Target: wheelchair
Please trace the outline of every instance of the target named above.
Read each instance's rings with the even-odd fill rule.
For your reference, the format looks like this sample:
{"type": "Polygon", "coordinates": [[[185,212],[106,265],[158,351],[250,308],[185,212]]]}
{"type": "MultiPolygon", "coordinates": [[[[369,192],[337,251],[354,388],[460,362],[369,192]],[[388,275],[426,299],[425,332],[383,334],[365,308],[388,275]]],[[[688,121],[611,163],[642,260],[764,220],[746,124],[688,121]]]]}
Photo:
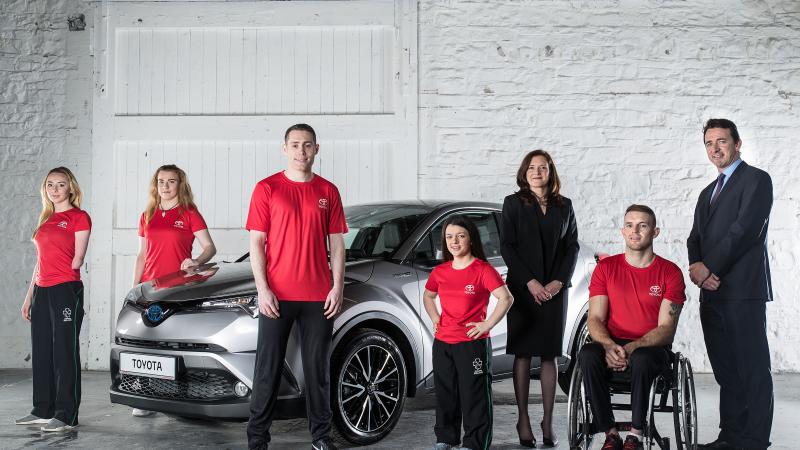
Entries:
{"type": "MultiPolygon", "coordinates": [[[[698,427],[694,379],[690,361],[679,353],[670,352],[670,366],[655,379],[650,389],[646,424],[643,431],[643,445],[646,450],[651,450],[655,443],[662,450],[670,450],[670,437],[661,436],[655,426],[654,415],[658,412],[672,412],[675,430],[676,446],[678,450],[696,450],[698,427]]],[[[571,380],[568,398],[568,441],[571,449],[589,450],[595,434],[606,430],[597,430],[594,421],[579,365],[577,361],[571,380]]],[[[614,373],[609,383],[612,410],[631,411],[631,403],[616,403],[614,395],[630,395],[630,382],[621,374],[614,373]]],[[[632,423],[617,421],[617,428],[621,431],[629,431],[632,423]]]]}

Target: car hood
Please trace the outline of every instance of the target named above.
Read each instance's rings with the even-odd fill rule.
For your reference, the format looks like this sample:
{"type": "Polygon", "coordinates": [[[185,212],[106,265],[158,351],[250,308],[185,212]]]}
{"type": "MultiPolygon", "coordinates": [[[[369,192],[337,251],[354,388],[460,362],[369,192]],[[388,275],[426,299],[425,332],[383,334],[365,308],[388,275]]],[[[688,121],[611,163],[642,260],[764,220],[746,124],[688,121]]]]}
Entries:
{"type": "MultiPolygon", "coordinates": [[[[210,263],[172,273],[140,284],[132,289],[126,298],[141,304],[148,304],[156,302],[171,303],[234,296],[254,293],[256,289],[249,261],[233,263],[210,263]]],[[[362,260],[346,263],[345,284],[359,283],[367,281],[371,277],[374,265],[374,260],[362,260]]]]}

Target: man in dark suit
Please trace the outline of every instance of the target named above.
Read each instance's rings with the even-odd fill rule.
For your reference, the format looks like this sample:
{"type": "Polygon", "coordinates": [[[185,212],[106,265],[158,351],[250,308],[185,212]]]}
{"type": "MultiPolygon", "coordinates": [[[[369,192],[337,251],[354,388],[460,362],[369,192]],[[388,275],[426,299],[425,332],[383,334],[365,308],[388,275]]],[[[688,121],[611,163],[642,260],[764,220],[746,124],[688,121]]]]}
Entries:
{"type": "Polygon", "coordinates": [[[709,449],[764,449],[768,448],[773,412],[773,394],[769,350],[766,333],[766,302],[773,300],[766,243],[773,194],[771,178],[766,172],[751,166],[740,159],[741,142],[735,123],[725,119],[710,119],[702,130],[708,158],[718,170],[720,176],[701,192],[695,210],[693,227],[687,242],[690,280],[700,288],[700,317],[709,358],[716,380],[720,387],[720,432],[717,440],[698,447],[709,449]]]}

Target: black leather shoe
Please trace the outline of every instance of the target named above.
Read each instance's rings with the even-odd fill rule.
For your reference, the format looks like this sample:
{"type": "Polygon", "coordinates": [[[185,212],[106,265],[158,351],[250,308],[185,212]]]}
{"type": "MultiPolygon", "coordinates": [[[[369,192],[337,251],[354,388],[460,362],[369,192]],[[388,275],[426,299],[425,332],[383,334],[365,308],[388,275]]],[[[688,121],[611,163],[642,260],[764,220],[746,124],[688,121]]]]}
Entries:
{"type": "Polygon", "coordinates": [[[706,444],[699,444],[697,447],[698,450],[738,450],[741,448],[731,445],[726,441],[720,438],[719,438],[714,441],[706,444]]]}
{"type": "Polygon", "coordinates": [[[332,439],[328,437],[324,437],[326,438],[319,439],[312,442],[312,450],[338,450],[332,439]]]}

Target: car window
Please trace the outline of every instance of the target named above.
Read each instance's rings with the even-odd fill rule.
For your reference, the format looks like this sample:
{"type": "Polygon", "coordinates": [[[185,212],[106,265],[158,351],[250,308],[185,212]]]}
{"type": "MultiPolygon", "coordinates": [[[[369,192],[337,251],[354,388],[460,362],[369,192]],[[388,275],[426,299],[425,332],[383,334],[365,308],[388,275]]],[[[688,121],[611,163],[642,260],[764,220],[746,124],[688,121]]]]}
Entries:
{"type": "Polygon", "coordinates": [[[481,239],[486,257],[491,258],[500,256],[500,243],[498,227],[493,213],[489,211],[483,212],[457,212],[446,216],[436,223],[430,231],[418,244],[414,252],[415,260],[425,265],[431,265],[435,263],[443,261],[442,234],[442,228],[445,221],[451,216],[455,214],[465,215],[476,225],[481,239]]]}

